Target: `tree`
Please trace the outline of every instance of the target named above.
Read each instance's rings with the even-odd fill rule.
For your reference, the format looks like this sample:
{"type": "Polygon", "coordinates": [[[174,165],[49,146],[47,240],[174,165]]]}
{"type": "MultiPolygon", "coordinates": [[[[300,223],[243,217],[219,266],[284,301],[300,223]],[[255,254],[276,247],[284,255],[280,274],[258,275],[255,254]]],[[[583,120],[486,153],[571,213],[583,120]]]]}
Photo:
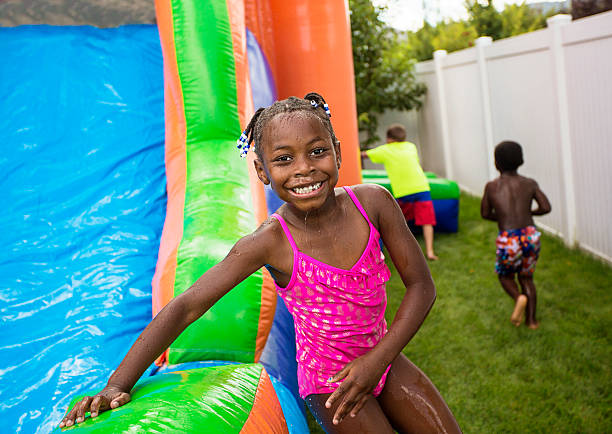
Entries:
{"type": "Polygon", "coordinates": [[[468,22],[474,26],[479,36],[489,36],[494,40],[510,37],[540,29],[546,27],[546,18],[557,13],[557,10],[552,9],[549,13],[544,14],[539,10],[529,7],[526,3],[516,4],[506,4],[504,8],[501,12],[496,10],[491,0],[487,0],[484,4],[476,0],[466,0],[465,5],[469,15],[468,22]]]}
{"type": "Polygon", "coordinates": [[[519,5],[517,4],[507,5],[500,13],[500,17],[502,28],[501,38],[510,37],[540,29],[546,27],[546,20],[547,16],[554,14],[554,11],[546,15],[535,9],[530,8],[527,4],[523,3],[519,5]]]}
{"type": "Polygon", "coordinates": [[[474,41],[479,37],[475,27],[466,22],[462,21],[451,21],[447,23],[440,23],[437,27],[437,33],[434,37],[432,42],[435,50],[443,49],[449,52],[455,51],[470,47],[474,45],[474,41]]]}
{"type": "Polygon", "coordinates": [[[438,33],[438,26],[434,27],[426,21],[422,28],[415,32],[407,32],[405,45],[408,47],[411,56],[418,61],[423,61],[431,59],[433,52],[438,48],[434,48],[433,41],[434,37],[436,37],[438,33]]]}
{"type": "Polygon", "coordinates": [[[465,6],[469,15],[469,23],[473,25],[480,36],[489,36],[494,40],[503,38],[502,33],[503,29],[502,22],[500,18],[500,13],[495,8],[491,0],[487,0],[484,4],[476,0],[466,0],[465,6]]]}
{"type": "Polygon", "coordinates": [[[546,18],[559,12],[555,8],[544,14],[539,10],[530,7],[526,4],[507,4],[502,11],[498,11],[494,8],[491,0],[467,0],[465,6],[469,16],[468,20],[441,22],[433,26],[427,22],[417,32],[407,32],[406,43],[409,47],[410,55],[419,61],[428,60],[433,57],[433,51],[443,49],[450,52],[474,46],[474,40],[481,36],[489,36],[495,40],[517,35],[546,27],[546,18]]]}
{"type": "Polygon", "coordinates": [[[422,28],[415,32],[408,32],[405,43],[411,56],[418,61],[430,60],[433,56],[433,51],[442,49],[450,52],[459,50],[470,47],[474,45],[474,41],[478,36],[475,28],[470,24],[464,21],[439,22],[435,27],[426,22],[422,28]]]}
{"type": "Polygon", "coordinates": [[[397,33],[380,20],[379,15],[383,9],[373,6],[370,0],[349,0],[357,106],[359,130],[367,133],[367,138],[361,146],[365,147],[381,139],[376,134],[378,123],[378,115],[389,109],[410,110],[421,106],[421,98],[426,91],[425,85],[416,82],[413,70],[415,61],[411,56],[409,50],[399,41],[397,33]]]}
{"type": "Polygon", "coordinates": [[[571,0],[571,7],[572,15],[573,19],[576,19],[599,13],[607,11],[612,9],[612,0],[571,0]]]}

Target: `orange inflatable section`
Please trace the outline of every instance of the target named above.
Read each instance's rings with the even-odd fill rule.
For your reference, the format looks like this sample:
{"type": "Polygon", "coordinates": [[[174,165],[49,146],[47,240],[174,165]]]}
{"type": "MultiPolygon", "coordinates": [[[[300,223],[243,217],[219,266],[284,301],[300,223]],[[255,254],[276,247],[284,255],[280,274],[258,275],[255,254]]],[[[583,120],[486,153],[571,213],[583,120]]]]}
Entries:
{"type": "Polygon", "coordinates": [[[272,14],[270,6],[270,0],[244,0],[245,8],[245,19],[247,28],[252,32],[265,55],[268,62],[271,66],[275,65],[274,40],[274,34],[272,14]]]}
{"type": "Polygon", "coordinates": [[[252,409],[244,425],[239,434],[261,434],[265,433],[276,434],[288,434],[289,432],[282,408],[270,379],[265,369],[262,368],[260,379],[255,396],[252,409]]]}
{"type": "Polygon", "coordinates": [[[167,209],[167,214],[162,233],[157,266],[153,279],[153,317],[173,298],[177,251],[183,234],[183,214],[185,197],[186,175],[186,152],[185,148],[186,134],[182,89],[178,73],[173,34],[173,22],[169,0],[156,0],[155,4],[159,30],[164,59],[166,126],[166,148],[165,158],[168,196],[167,209]]]}
{"type": "MultiPolygon", "coordinates": [[[[312,90],[322,94],[330,106],[331,119],[336,135],[341,142],[342,162],[340,173],[339,186],[361,183],[361,162],[359,152],[359,147],[350,25],[347,2],[343,0],[330,0],[322,1],[300,0],[288,2],[284,0],[267,0],[271,17],[257,19],[260,23],[271,22],[274,38],[273,43],[268,43],[269,39],[261,26],[257,29],[263,39],[264,51],[268,56],[276,82],[279,100],[293,95],[301,97],[312,90]]],[[[251,2],[264,3],[264,0],[247,0],[247,4],[251,2]]],[[[247,24],[254,20],[247,18],[247,24]]]]}
{"type": "MultiPolygon", "coordinates": [[[[361,183],[361,162],[359,151],[352,50],[349,15],[346,2],[342,0],[329,0],[318,2],[299,0],[289,2],[278,0],[244,0],[245,20],[247,28],[252,32],[260,45],[271,67],[276,84],[279,99],[294,95],[303,97],[307,92],[315,91],[322,94],[330,106],[333,127],[341,143],[342,163],[340,173],[339,186],[361,183]]],[[[272,277],[264,270],[264,282],[262,290],[262,313],[266,304],[273,304],[275,295],[272,277]]],[[[270,325],[262,317],[258,333],[255,359],[258,360],[270,325]]],[[[252,162],[254,155],[250,152],[249,161],[252,193],[257,189],[253,183],[261,185],[254,176],[252,162]]],[[[258,222],[262,221],[261,208],[255,203],[258,222]]]]}
{"type": "MultiPolygon", "coordinates": [[[[250,81],[249,77],[246,41],[245,12],[243,0],[227,0],[235,60],[235,75],[236,73],[238,111],[241,127],[244,131],[254,112],[250,81]]],[[[262,353],[273,322],[276,305],[276,292],[272,277],[266,269],[262,269],[262,279],[260,316],[256,338],[255,347],[254,362],[258,361],[262,353]]],[[[250,188],[256,222],[259,226],[267,217],[267,209],[264,188],[257,176],[253,163],[254,153],[250,152],[247,158],[250,188]]]]}

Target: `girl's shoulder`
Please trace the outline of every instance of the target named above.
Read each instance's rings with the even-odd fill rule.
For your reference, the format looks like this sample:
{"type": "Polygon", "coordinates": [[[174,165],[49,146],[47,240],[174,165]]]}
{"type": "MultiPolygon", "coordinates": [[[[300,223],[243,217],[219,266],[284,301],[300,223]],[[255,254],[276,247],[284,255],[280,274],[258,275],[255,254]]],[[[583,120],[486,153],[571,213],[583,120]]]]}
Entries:
{"type": "MultiPolygon", "coordinates": [[[[274,269],[290,275],[291,271],[293,256],[291,245],[288,238],[292,235],[286,234],[280,221],[276,217],[269,216],[254,232],[241,238],[234,247],[238,253],[244,252],[253,256],[258,263],[260,262],[264,265],[269,265],[274,269]]],[[[282,217],[280,208],[277,212],[282,217]]]]}
{"type": "Polygon", "coordinates": [[[355,194],[359,200],[365,206],[363,202],[374,203],[381,201],[385,201],[392,197],[389,191],[383,187],[377,184],[358,184],[349,187],[355,194]]]}
{"type": "Polygon", "coordinates": [[[251,233],[242,237],[235,245],[244,248],[248,248],[252,246],[263,252],[263,251],[267,251],[276,245],[283,236],[283,230],[279,221],[271,216],[269,216],[265,221],[260,224],[260,226],[251,233]]]}
{"type": "Polygon", "coordinates": [[[368,215],[371,221],[377,226],[377,223],[380,212],[390,206],[396,206],[395,200],[389,191],[380,185],[374,184],[358,184],[349,187],[355,195],[368,215]]]}
{"type": "Polygon", "coordinates": [[[283,229],[281,224],[279,220],[271,215],[270,214],[251,235],[256,238],[261,242],[269,240],[276,243],[277,238],[283,235],[283,229]]]}

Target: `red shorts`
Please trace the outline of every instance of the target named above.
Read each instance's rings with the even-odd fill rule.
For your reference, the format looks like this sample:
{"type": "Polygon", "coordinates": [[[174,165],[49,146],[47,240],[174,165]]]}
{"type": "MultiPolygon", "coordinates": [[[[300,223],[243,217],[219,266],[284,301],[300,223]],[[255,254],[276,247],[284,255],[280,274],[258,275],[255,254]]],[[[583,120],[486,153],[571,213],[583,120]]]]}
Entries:
{"type": "Polygon", "coordinates": [[[430,225],[436,225],[435,213],[429,190],[426,192],[418,193],[401,197],[396,199],[401,209],[406,220],[410,221],[414,220],[414,222],[417,226],[430,225]]]}

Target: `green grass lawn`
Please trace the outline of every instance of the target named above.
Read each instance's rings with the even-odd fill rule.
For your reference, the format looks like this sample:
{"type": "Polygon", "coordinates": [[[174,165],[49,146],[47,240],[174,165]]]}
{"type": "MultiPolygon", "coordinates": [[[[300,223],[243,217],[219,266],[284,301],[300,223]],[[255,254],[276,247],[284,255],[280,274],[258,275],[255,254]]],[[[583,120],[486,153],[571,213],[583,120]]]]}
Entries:
{"type": "MultiPolygon", "coordinates": [[[[516,328],[508,321],[514,304],[500,286],[494,272],[496,224],[482,220],[479,215],[479,198],[461,195],[459,232],[455,234],[436,234],[435,248],[440,260],[429,264],[437,289],[438,297],[431,312],[422,327],[403,352],[427,374],[441,392],[465,433],[612,433],[612,267],[578,250],[566,248],[559,239],[543,234],[542,249],[534,277],[538,298],[537,318],[541,327],[535,331],[523,326],[516,328]]],[[[390,323],[405,291],[397,272],[389,261],[393,274],[387,286],[388,296],[387,318],[390,323]]],[[[310,417],[309,424],[313,432],[323,432],[310,417]]]]}

